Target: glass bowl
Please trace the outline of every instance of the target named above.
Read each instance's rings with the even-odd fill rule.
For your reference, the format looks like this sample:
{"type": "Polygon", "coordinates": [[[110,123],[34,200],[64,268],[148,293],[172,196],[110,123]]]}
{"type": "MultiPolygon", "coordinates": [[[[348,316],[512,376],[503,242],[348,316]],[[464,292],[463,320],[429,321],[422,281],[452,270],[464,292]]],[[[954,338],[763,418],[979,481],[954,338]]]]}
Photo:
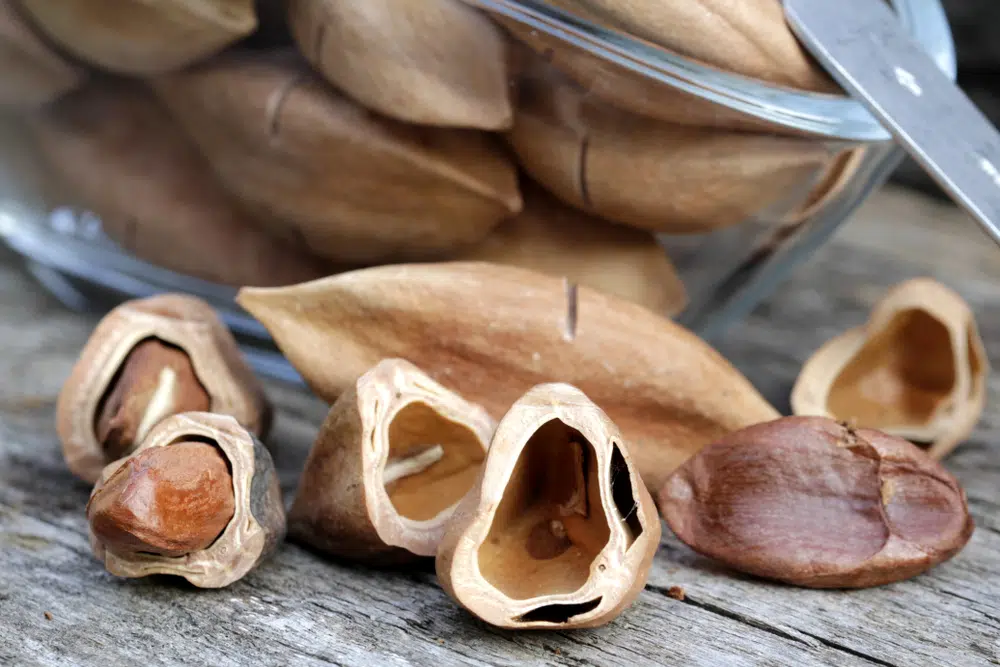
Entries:
{"type": "MultiPolygon", "coordinates": [[[[599,25],[536,0],[462,0],[488,15],[512,36],[511,83],[517,85],[515,127],[505,134],[524,181],[537,181],[571,210],[654,232],[686,290],[686,307],[670,315],[708,340],[717,337],[759,303],[794,268],[804,262],[892,172],[904,154],[859,102],[836,94],[798,90],[717,69],[603,24],[599,25]]],[[[28,271],[61,302],[77,310],[105,310],[124,300],[169,291],[189,292],[213,304],[238,337],[255,368],[264,375],[297,383],[300,378],[273,347],[264,328],[234,305],[235,288],[174,272],[130,255],[104,233],[100,218],[76,203],[52,177],[52,170],[38,152],[23,113],[9,112],[0,119],[0,239],[21,255],[28,271]]],[[[892,3],[904,24],[952,80],[956,75],[955,53],[944,11],[937,0],[896,0],[892,3]]]]}

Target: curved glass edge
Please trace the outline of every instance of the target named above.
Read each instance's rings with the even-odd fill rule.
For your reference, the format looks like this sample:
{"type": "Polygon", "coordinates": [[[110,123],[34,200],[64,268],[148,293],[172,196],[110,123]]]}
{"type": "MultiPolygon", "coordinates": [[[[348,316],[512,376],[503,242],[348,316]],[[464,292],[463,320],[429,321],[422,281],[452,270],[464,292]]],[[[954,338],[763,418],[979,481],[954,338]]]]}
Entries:
{"type": "MultiPolygon", "coordinates": [[[[794,90],[712,68],[687,59],[616,31],[596,25],[538,0],[462,0],[468,4],[489,12],[503,15],[531,28],[557,37],[603,59],[611,61],[638,74],[756,118],[816,135],[855,141],[875,142],[891,140],[891,136],[860,102],[850,98],[794,90]]],[[[957,74],[955,47],[947,18],[940,0],[891,0],[903,24],[950,79],[954,80],[957,74]]]]}

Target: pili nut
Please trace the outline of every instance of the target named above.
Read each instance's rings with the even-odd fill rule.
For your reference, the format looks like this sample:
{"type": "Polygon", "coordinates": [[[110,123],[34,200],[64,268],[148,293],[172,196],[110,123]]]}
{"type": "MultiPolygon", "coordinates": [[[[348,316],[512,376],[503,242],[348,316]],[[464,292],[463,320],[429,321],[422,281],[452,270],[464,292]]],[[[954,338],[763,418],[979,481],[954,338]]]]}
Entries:
{"type": "Polygon", "coordinates": [[[864,326],[852,329],[826,343],[803,366],[792,393],[791,403],[794,414],[827,416],[863,427],[874,428],[917,442],[929,444],[929,455],[940,460],[971,434],[984,409],[989,363],[971,308],[957,293],[926,277],[898,284],[877,303],[864,326]]]}
{"type": "Polygon", "coordinates": [[[496,130],[508,128],[512,121],[505,34],[479,11],[459,0],[367,0],[362,3],[351,0],[290,0],[289,24],[302,53],[326,78],[362,104],[388,116],[411,123],[496,130]]]}
{"type": "Polygon", "coordinates": [[[50,102],[80,85],[87,75],[83,69],[67,61],[36,35],[17,10],[13,0],[0,0],[0,106],[22,109],[34,109],[50,102]]]}
{"type": "Polygon", "coordinates": [[[524,73],[514,127],[506,136],[523,167],[533,178],[566,203],[612,221],[644,229],[673,233],[702,233],[736,224],[787,197],[790,190],[810,184],[833,157],[823,142],[758,133],[731,132],[718,129],[687,127],[637,116],[592,99],[550,67],[539,64],[524,73]]]}
{"type": "Polygon", "coordinates": [[[259,382],[237,348],[237,344],[210,306],[196,298],[179,295],[166,295],[125,302],[110,312],[96,327],[62,389],[57,402],[57,427],[66,461],[75,475],[93,484],[107,463],[133,452],[158,422],[175,413],[203,410],[230,415],[257,435],[266,434],[272,411],[259,382]]]}
{"type": "Polygon", "coordinates": [[[484,132],[408,125],[374,114],[321,81],[295,54],[271,51],[262,53],[235,52],[153,82],[157,92],[199,146],[226,187],[279,235],[301,237],[312,251],[331,260],[358,263],[432,259],[481,239],[502,220],[522,210],[516,168],[497,138],[484,132]]]}
{"type": "Polygon", "coordinates": [[[253,0],[61,0],[57,3],[46,0],[17,0],[19,5],[37,29],[72,55],[102,69],[129,75],[149,75],[178,69],[209,56],[242,37],[251,33],[257,26],[253,0]]]}
{"type": "Polygon", "coordinates": [[[143,553],[177,557],[208,548],[220,535],[233,517],[235,506],[232,480],[226,460],[216,446],[202,442],[179,441],[168,446],[146,449],[128,457],[110,478],[91,497],[87,507],[87,514],[92,532],[107,550],[120,554],[143,553]]]}
{"type": "Polygon", "coordinates": [[[396,563],[434,555],[454,507],[472,486],[478,474],[495,424],[483,408],[468,402],[433,381],[412,364],[400,359],[385,359],[359,378],[334,404],[309,455],[289,517],[289,533],[298,540],[330,554],[369,563],[396,563]]]}
{"type": "Polygon", "coordinates": [[[836,93],[841,91],[822,68],[807,53],[788,26],[781,0],[697,0],[693,2],[664,2],[657,0],[550,0],[550,4],[596,24],[621,31],[672,52],[716,68],[783,86],[825,93],[836,93]]]}
{"type": "Polygon", "coordinates": [[[973,530],[964,492],[954,477],[909,441],[874,430],[853,428],[823,417],[789,417],[740,430],[703,449],[670,478],[658,495],[659,507],[672,530],[690,547],[737,570],[806,587],[823,588],[859,588],[886,584],[913,577],[954,556],[968,542],[973,530]]]}
{"type": "Polygon", "coordinates": [[[469,611],[493,625],[510,628],[568,628],[595,627],[611,621],[632,603],[644,586],[660,537],[660,523],[651,497],[640,480],[622,435],[604,412],[576,388],[562,384],[544,384],[529,390],[503,417],[490,444],[485,465],[475,486],[458,506],[439,549],[436,564],[438,578],[445,591],[469,611]]]}
{"type": "Polygon", "coordinates": [[[285,516],[278,479],[270,455],[257,438],[229,415],[193,412],[170,416],[159,423],[132,454],[105,467],[94,488],[88,508],[91,547],[111,574],[131,579],[157,574],[180,576],[199,588],[221,588],[240,579],[274,551],[285,535],[285,516]],[[214,460],[209,468],[193,468],[206,464],[197,445],[211,445],[224,458],[231,481],[232,514],[221,533],[208,537],[218,526],[219,513],[208,510],[220,500],[214,492],[212,501],[191,495],[206,488],[192,489],[192,479],[200,486],[208,469],[212,470],[214,490],[225,482],[214,460]],[[200,516],[206,523],[189,526],[192,532],[179,545],[172,541],[187,530],[183,523],[200,516]],[[150,453],[163,448],[173,451],[150,453]],[[185,552],[194,545],[202,548],[185,552]],[[162,553],[149,552],[151,546],[162,553]]]}
{"type": "Polygon", "coordinates": [[[632,458],[647,485],[658,490],[669,474],[697,450],[731,431],[780,416],[750,383],[711,347],[684,328],[637,305],[533,271],[489,263],[457,262],[374,267],[287,288],[241,290],[237,301],[266,326],[283,352],[319,396],[331,402],[355,385],[356,378],[383,358],[406,358],[436,380],[499,418],[527,390],[554,377],[573,384],[602,406],[629,440],[632,458]],[[337,364],[315,364],[316,350],[337,350],[337,364]]]}
{"type": "Polygon", "coordinates": [[[675,316],[687,305],[686,289],[664,249],[652,233],[614,224],[564,205],[535,184],[526,183],[522,186],[525,205],[521,213],[503,222],[480,243],[458,254],[454,259],[468,261],[485,261],[531,269],[634,302],[662,315],[675,316]]]}
{"type": "Polygon", "coordinates": [[[235,286],[249,285],[270,286],[301,282],[337,272],[338,268],[326,265],[305,252],[265,234],[221,187],[205,160],[153,96],[139,82],[105,79],[93,82],[29,119],[29,126],[50,168],[83,204],[101,218],[103,231],[132,254],[159,266],[207,280],[235,286]]]}

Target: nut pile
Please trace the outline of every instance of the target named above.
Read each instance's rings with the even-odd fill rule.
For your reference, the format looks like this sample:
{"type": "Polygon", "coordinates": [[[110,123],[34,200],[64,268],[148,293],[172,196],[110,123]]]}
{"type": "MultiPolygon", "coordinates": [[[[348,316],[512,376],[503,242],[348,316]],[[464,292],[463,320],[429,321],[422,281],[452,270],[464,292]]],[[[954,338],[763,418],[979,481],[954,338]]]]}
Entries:
{"type": "MultiPolygon", "coordinates": [[[[918,575],[959,553],[974,532],[963,489],[932,455],[900,437],[866,427],[873,414],[864,401],[841,422],[826,416],[781,417],[721,355],[680,326],[626,301],[583,288],[570,291],[543,273],[471,262],[370,268],[284,288],[243,288],[239,300],[263,323],[319,396],[333,404],[305,464],[287,520],[288,537],[330,558],[390,568],[434,557],[440,585],[456,602],[487,623],[511,629],[595,627],[617,618],[642,592],[661,538],[660,512],[671,530],[691,548],[738,571],[799,586],[842,589],[884,585],[918,575]]],[[[161,573],[183,576],[199,587],[222,587],[239,579],[276,549],[286,532],[285,512],[271,459],[258,437],[266,432],[270,410],[231,338],[208,307],[189,297],[165,296],[123,304],[100,323],[59,398],[58,418],[67,460],[75,473],[96,484],[86,509],[94,552],[110,572],[126,578],[161,573]]],[[[939,284],[924,280],[900,286],[887,297],[906,327],[915,313],[959,314],[964,337],[945,337],[945,349],[924,349],[930,360],[949,359],[954,391],[945,394],[954,402],[967,395],[963,354],[948,357],[952,342],[980,349],[971,315],[956,302],[935,311],[919,295],[958,299],[939,284]]],[[[905,350],[891,341],[856,355],[881,374],[889,367],[921,387],[905,350]]],[[[901,333],[903,343],[928,335],[901,333]]]]}
{"type": "MultiPolygon", "coordinates": [[[[83,206],[100,216],[107,234],[132,254],[172,271],[231,286],[283,286],[364,267],[415,261],[482,260],[540,271],[621,297],[672,317],[686,306],[685,288],[655,234],[706,234],[775,211],[776,226],[795,226],[853,174],[855,151],[731,113],[682,91],[645,79],[508,18],[483,12],[460,0],[70,0],[0,0],[0,104],[23,116],[35,143],[64,190],[59,205],[83,206]]],[[[650,45],[707,65],[804,91],[835,94],[838,89],[801,48],[783,21],[779,0],[753,0],[749,9],[716,0],[694,2],[559,0],[551,4],[585,19],[638,35],[650,45]]]]}

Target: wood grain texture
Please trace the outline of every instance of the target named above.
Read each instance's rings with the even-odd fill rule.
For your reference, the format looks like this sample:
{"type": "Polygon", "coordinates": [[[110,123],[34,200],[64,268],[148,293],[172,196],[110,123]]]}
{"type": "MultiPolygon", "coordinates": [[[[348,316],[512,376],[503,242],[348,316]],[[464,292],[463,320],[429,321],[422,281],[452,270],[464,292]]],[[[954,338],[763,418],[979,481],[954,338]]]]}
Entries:
{"type": "MultiPolygon", "coordinates": [[[[477,665],[545,662],[558,665],[789,665],[882,666],[1000,664],[1000,455],[1000,382],[991,377],[987,413],[971,439],[944,462],[966,487],[977,529],[968,547],[953,560],[916,579],[883,588],[850,592],[802,590],[728,573],[665,534],[647,586],[636,604],[613,624],[597,630],[519,634],[496,630],[476,621],[444,596],[430,569],[385,573],[329,561],[294,545],[285,545],[273,560],[227,590],[201,591],[163,579],[124,581],[108,576],[89,552],[84,511],[89,488],[71,477],[61,458],[53,423],[55,396],[96,319],[65,312],[0,254],[0,373],[0,489],[0,665],[204,664],[209,665],[477,665]],[[674,600],[668,593],[675,585],[685,589],[685,601],[674,600]]],[[[948,206],[889,190],[876,198],[825,249],[728,337],[721,349],[783,411],[800,364],[827,338],[865,320],[869,308],[887,287],[913,275],[931,275],[958,290],[975,307],[990,359],[1000,359],[1000,253],[963,214],[948,206]]],[[[268,388],[280,409],[273,438],[282,445],[276,461],[288,499],[326,407],[304,394],[274,385],[268,388]]]]}

